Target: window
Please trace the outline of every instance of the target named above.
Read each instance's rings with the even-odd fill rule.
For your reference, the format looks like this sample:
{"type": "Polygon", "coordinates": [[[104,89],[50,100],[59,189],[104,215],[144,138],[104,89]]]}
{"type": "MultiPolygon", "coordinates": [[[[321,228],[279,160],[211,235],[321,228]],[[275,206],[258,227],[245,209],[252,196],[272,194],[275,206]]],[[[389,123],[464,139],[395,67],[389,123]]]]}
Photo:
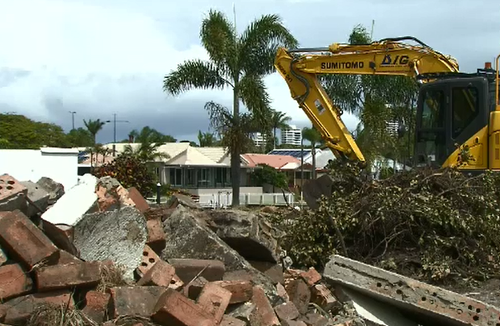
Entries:
{"type": "Polygon", "coordinates": [[[170,184],[176,186],[182,186],[182,170],[179,168],[170,168],[169,170],[169,174],[170,184]]]}
{"type": "Polygon", "coordinates": [[[455,138],[461,134],[461,133],[471,122],[478,114],[478,92],[477,88],[471,87],[455,87],[452,91],[452,137],[455,138]]]}
{"type": "Polygon", "coordinates": [[[423,103],[422,118],[422,129],[427,129],[444,128],[444,95],[443,91],[439,90],[429,90],[425,92],[423,103]]]}

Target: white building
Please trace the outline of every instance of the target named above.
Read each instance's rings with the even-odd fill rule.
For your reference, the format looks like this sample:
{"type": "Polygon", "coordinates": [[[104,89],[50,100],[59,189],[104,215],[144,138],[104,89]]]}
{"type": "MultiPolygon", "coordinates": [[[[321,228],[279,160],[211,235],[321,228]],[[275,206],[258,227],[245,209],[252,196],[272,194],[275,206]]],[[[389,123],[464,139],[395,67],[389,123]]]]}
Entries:
{"type": "Polygon", "coordinates": [[[265,145],[266,141],[266,136],[259,132],[257,132],[253,134],[253,138],[254,144],[258,147],[265,145]]]}
{"type": "Polygon", "coordinates": [[[302,133],[301,129],[293,125],[290,125],[291,129],[287,129],[281,130],[281,144],[286,144],[300,146],[301,144],[302,137],[302,133]]]}

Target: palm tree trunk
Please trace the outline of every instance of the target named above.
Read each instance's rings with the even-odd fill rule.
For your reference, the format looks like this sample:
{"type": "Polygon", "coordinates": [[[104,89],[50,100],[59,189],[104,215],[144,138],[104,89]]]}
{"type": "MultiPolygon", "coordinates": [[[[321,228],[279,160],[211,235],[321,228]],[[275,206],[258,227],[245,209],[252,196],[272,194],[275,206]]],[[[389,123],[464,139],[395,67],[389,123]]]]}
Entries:
{"type": "Polygon", "coordinates": [[[278,128],[273,128],[273,142],[274,146],[273,144],[273,149],[276,149],[276,129],[278,128]]]}
{"type": "Polygon", "coordinates": [[[311,177],[313,180],[316,179],[316,165],[315,148],[315,144],[316,143],[312,142],[312,147],[311,151],[312,157],[312,170],[311,177]]]}
{"type": "MultiPolygon", "coordinates": [[[[231,164],[232,198],[232,207],[238,207],[240,204],[239,198],[240,196],[240,149],[239,144],[231,149],[231,164]]],[[[233,92],[233,115],[236,128],[239,128],[240,119],[239,118],[239,107],[238,84],[236,80],[235,80],[233,92]]]]}

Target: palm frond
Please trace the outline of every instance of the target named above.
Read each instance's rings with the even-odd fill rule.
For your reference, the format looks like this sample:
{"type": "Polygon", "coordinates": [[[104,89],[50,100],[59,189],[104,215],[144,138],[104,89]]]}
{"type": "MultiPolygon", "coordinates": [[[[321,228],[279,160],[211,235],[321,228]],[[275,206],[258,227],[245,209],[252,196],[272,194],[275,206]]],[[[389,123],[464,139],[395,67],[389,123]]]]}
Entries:
{"type": "Polygon", "coordinates": [[[164,91],[176,95],[193,88],[210,89],[222,89],[228,85],[232,86],[232,84],[223,77],[217,67],[211,63],[197,59],[193,60],[187,61],[178,65],[176,70],[165,76],[164,81],[164,91]]]}
{"type": "Polygon", "coordinates": [[[266,114],[270,112],[270,102],[269,95],[267,91],[266,86],[262,77],[257,75],[251,75],[247,74],[241,79],[239,86],[239,95],[242,101],[246,108],[254,114],[256,118],[260,119],[264,122],[270,123],[265,118],[266,114]]]}

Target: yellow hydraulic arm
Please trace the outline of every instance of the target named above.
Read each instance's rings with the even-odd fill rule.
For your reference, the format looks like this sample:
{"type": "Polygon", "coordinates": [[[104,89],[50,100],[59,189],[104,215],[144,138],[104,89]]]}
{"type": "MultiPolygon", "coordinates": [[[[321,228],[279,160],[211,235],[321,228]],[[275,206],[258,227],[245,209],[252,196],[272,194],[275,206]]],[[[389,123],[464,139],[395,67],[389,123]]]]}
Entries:
{"type": "Polygon", "coordinates": [[[446,56],[433,50],[428,46],[413,37],[402,37],[400,38],[385,39],[365,45],[354,45],[335,43],[326,48],[278,49],[275,60],[275,66],[290,88],[291,96],[295,99],[322,136],[326,144],[337,157],[343,157],[363,164],[365,159],[353,138],[341,119],[341,110],[334,105],[317,78],[317,74],[390,75],[400,75],[426,78],[431,80],[433,74],[458,72],[459,68],[456,60],[450,56],[446,56]],[[420,45],[410,45],[400,41],[411,40],[416,41],[420,45]]]}

